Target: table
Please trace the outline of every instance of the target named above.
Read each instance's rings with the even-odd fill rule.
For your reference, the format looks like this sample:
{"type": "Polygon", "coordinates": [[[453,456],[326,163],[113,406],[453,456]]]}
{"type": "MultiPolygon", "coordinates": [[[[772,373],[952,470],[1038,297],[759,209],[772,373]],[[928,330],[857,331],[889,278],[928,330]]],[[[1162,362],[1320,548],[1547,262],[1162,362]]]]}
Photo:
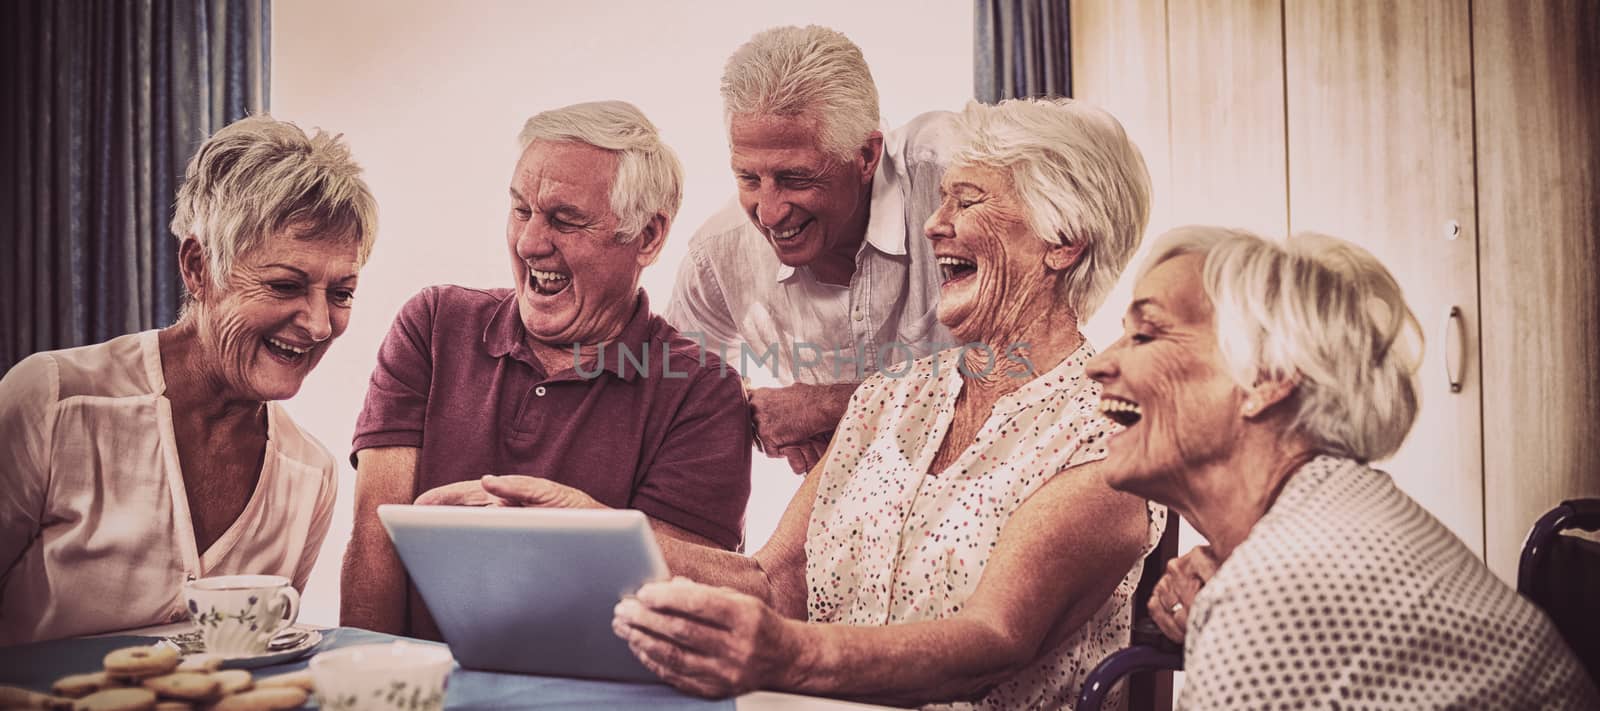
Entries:
{"type": "MultiPolygon", "coordinates": [[[[759,691],[730,700],[710,701],[686,695],[664,685],[627,683],[474,671],[456,668],[447,684],[446,709],[662,709],[692,711],[791,711],[795,710],[862,711],[885,708],[819,698],[759,691]]],[[[0,648],[0,682],[46,692],[54,680],[69,674],[99,670],[104,654],[119,648],[155,642],[160,636],[188,630],[190,625],[182,623],[105,636],[57,640],[0,648]]],[[[317,648],[318,652],[353,645],[389,642],[406,638],[351,628],[322,629],[323,640],[317,648]]],[[[252,670],[258,678],[304,669],[311,655],[296,661],[252,670]]],[[[437,644],[407,639],[420,644],[437,644]]]]}

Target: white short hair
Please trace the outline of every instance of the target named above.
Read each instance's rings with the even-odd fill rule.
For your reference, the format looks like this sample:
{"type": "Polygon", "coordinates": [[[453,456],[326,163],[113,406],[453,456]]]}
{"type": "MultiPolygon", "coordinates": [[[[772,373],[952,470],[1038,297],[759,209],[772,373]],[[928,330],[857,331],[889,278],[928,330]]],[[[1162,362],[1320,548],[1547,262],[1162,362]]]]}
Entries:
{"type": "Polygon", "coordinates": [[[840,160],[849,160],[879,125],[879,93],[861,50],[842,33],[823,26],[771,28],[755,35],[729,57],[721,82],[725,122],[737,115],[813,117],[817,122],[822,150],[840,160]]]}
{"type": "Polygon", "coordinates": [[[579,142],[617,153],[618,163],[610,194],[610,208],[619,221],[618,240],[625,243],[636,238],[655,215],[664,215],[669,226],[679,210],[682,198],[683,168],[674,151],[662,141],[655,125],[633,104],[622,101],[599,101],[576,104],[539,113],[527,119],[519,135],[520,146],[525,149],[535,141],[579,142]]]}
{"type": "Polygon", "coordinates": [[[1247,389],[1263,378],[1298,378],[1295,396],[1288,401],[1295,410],[1290,432],[1307,438],[1318,450],[1363,461],[1379,460],[1395,453],[1409,432],[1421,404],[1415,375],[1424,349],[1422,330],[1392,274],[1365,249],[1346,241],[1320,234],[1301,233],[1279,244],[1239,230],[1192,226],[1171,230],[1158,241],[1140,276],[1161,263],[1184,254],[1204,254],[1203,285],[1214,311],[1219,349],[1234,381],[1247,389]]]}
{"type": "Polygon", "coordinates": [[[1066,99],[1014,99],[990,106],[971,101],[956,120],[956,147],[952,165],[980,165],[1009,170],[1034,234],[1051,245],[1083,244],[1081,256],[1066,279],[1062,296],[1084,321],[1100,306],[1137,250],[1149,220],[1151,197],[1151,181],[1142,155],[1112,114],[1085,102],[1066,99]]]}
{"type": "Polygon", "coordinates": [[[237,121],[206,139],[188,163],[185,179],[178,191],[170,230],[180,241],[194,236],[203,247],[212,284],[222,290],[236,260],[262,244],[265,239],[292,230],[294,238],[346,242],[358,246],[358,264],[365,264],[377,236],[377,204],[360,175],[361,169],[338,136],[319,131],[310,137],[297,126],[262,114],[237,121]]]}

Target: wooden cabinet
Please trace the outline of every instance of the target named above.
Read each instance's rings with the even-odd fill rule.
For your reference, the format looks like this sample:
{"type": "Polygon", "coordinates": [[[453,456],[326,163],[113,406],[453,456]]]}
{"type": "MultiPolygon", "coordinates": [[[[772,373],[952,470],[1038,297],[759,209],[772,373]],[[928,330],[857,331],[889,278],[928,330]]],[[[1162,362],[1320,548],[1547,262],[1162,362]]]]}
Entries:
{"type": "Polygon", "coordinates": [[[1347,2],[1343,0],[1297,0],[1284,4],[1284,56],[1287,128],[1289,233],[1320,232],[1350,240],[1368,249],[1394,273],[1424,330],[1426,349],[1419,377],[1422,408],[1403,448],[1391,459],[1377,464],[1481,556],[1484,547],[1480,388],[1475,344],[1456,365],[1453,388],[1445,357],[1478,339],[1478,258],[1474,192],[1470,21],[1466,2],[1347,2]]]}
{"type": "Polygon", "coordinates": [[[1600,169],[1600,4],[1581,0],[1410,0],[1399,2],[1332,0],[1145,0],[1138,14],[1115,11],[1116,0],[1073,1],[1074,91],[1152,134],[1164,107],[1167,134],[1158,145],[1168,185],[1156,184],[1156,204],[1166,206],[1150,235],[1176,224],[1199,223],[1243,227],[1270,236],[1303,231],[1323,232],[1360,243],[1394,271],[1425,330],[1421,414],[1401,452],[1379,465],[1511,582],[1523,536],[1535,517],[1564,498],[1600,495],[1600,210],[1596,198],[1600,169]],[[1152,38],[1165,38],[1167,66],[1148,80],[1166,82],[1166,100],[1127,101],[1128,92],[1151,93],[1141,76],[1093,62],[1118,55],[1120,42],[1139,43],[1143,55],[1153,55],[1152,38]],[[1078,77],[1109,71],[1121,79],[1078,82],[1078,77]],[[1114,34],[1100,27],[1110,15],[1121,20],[1114,34]],[[1079,55],[1080,38],[1095,50],[1079,55]]]}
{"type": "Polygon", "coordinates": [[[1563,499],[1600,496],[1600,3],[1588,1],[1473,0],[1472,17],[1479,231],[1479,274],[1482,334],[1485,497],[1488,563],[1499,575],[1513,580],[1523,535],[1537,517],[1563,499]]]}
{"type": "Polygon", "coordinates": [[[1279,0],[1204,0],[1168,3],[1168,28],[1171,86],[1170,128],[1173,192],[1167,198],[1173,206],[1174,224],[1209,224],[1245,229],[1265,235],[1283,235],[1288,224],[1285,143],[1283,40],[1281,32],[1283,9],[1279,0]]]}

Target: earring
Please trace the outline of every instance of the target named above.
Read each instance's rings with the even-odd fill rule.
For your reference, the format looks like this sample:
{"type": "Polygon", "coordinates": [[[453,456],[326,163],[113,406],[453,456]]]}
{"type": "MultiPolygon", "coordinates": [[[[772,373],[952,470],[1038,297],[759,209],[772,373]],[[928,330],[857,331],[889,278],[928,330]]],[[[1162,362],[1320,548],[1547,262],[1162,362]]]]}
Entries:
{"type": "Polygon", "coordinates": [[[1258,401],[1252,398],[1246,401],[1244,414],[1247,416],[1252,416],[1256,415],[1259,409],[1258,401]]]}

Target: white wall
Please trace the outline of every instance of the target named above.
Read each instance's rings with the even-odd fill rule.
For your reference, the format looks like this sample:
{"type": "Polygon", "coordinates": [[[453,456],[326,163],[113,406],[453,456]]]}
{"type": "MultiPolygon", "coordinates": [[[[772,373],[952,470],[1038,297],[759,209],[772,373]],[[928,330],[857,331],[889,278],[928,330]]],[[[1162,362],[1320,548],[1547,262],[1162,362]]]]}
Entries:
{"type": "MultiPolygon", "coordinates": [[[[723,63],[731,51],[759,29],[782,24],[823,24],[842,31],[861,46],[878,82],[884,119],[895,125],[926,109],[960,107],[972,94],[972,5],[966,0],[812,0],[805,3],[738,0],[599,2],[486,0],[458,3],[415,0],[280,0],[273,5],[271,107],[276,117],[345,134],[380,204],[380,240],[363,273],[351,327],[287,408],[338,457],[346,457],[377,348],[400,304],[425,285],[440,283],[509,287],[511,277],[503,240],[507,183],[516,157],[515,135],[527,115],[584,100],[623,99],[639,105],[681,156],[688,176],[683,207],[660,262],[644,273],[644,284],[658,310],[664,306],[689,234],[733,193],[717,86],[723,63]]],[[[354,474],[346,461],[332,530],[305,597],[301,620],[325,624],[337,622],[339,567],[351,528],[354,474]]],[[[766,539],[798,481],[783,464],[758,456],[746,533],[752,548],[766,539]]]]}

